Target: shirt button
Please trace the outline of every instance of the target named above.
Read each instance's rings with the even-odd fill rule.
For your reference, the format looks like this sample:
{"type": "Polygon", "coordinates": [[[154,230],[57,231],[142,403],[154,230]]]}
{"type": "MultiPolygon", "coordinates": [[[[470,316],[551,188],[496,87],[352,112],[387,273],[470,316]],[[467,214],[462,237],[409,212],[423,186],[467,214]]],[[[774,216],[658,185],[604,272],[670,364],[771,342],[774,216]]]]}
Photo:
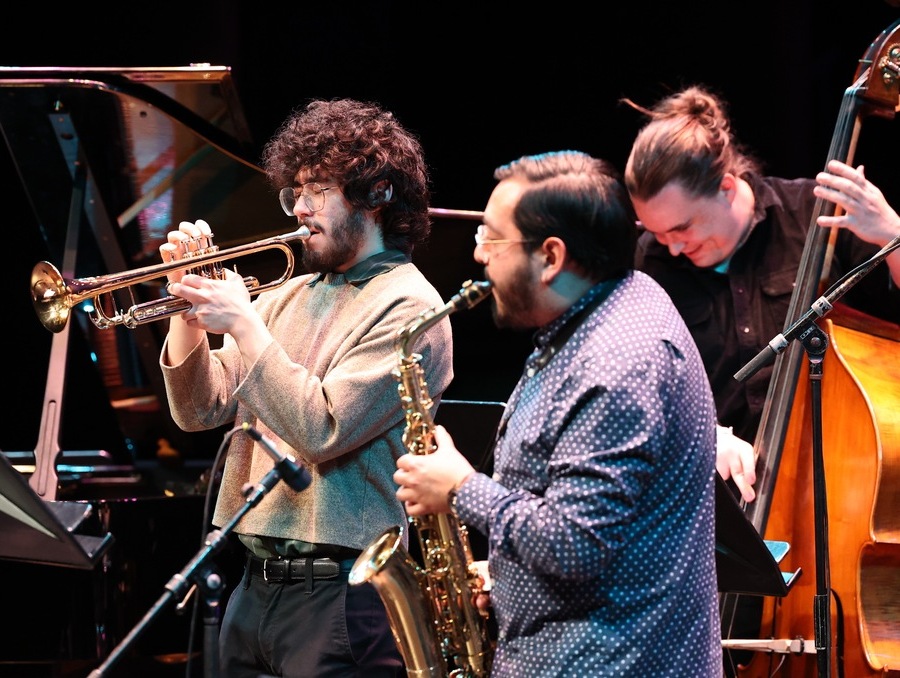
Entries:
{"type": "Polygon", "coordinates": [[[745,326],[742,331],[746,334],[750,333],[751,330],[750,327],[745,326]]]}

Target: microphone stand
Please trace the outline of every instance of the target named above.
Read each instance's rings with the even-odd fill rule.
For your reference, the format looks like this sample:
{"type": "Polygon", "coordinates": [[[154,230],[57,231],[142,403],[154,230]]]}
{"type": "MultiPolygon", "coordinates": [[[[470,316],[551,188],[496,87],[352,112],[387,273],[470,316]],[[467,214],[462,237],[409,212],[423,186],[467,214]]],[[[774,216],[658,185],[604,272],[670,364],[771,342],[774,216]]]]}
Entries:
{"type": "MultiPolygon", "coordinates": [[[[264,495],[275,486],[282,477],[283,464],[279,463],[254,486],[248,486],[245,491],[247,498],[244,504],[222,528],[209,533],[203,547],[181,571],[173,576],[165,586],[166,591],[100,666],[89,674],[89,678],[101,678],[124,654],[132,644],[166,606],[174,600],[183,598],[193,582],[208,596],[205,621],[209,632],[211,619],[218,620],[219,601],[224,585],[223,578],[213,566],[206,563],[210,556],[221,550],[226,543],[227,538],[244,515],[257,505],[264,495]]],[[[217,674],[217,652],[210,652],[214,665],[207,663],[206,678],[215,678],[217,674]]],[[[206,632],[204,642],[217,642],[217,636],[206,632]]]]}
{"type": "Polygon", "coordinates": [[[813,320],[823,317],[833,309],[833,303],[842,296],[894,250],[900,247],[899,235],[867,261],[843,277],[827,292],[813,303],[810,309],[786,330],[772,339],[764,349],[733,376],[736,380],[743,381],[769,363],[795,339],[799,339],[808,357],[812,426],[812,449],[817,593],[814,600],[813,610],[818,676],[828,678],[831,673],[830,559],[829,555],[827,499],[824,464],[822,424],[822,403],[821,390],[824,359],[828,344],[827,335],[813,320]]]}

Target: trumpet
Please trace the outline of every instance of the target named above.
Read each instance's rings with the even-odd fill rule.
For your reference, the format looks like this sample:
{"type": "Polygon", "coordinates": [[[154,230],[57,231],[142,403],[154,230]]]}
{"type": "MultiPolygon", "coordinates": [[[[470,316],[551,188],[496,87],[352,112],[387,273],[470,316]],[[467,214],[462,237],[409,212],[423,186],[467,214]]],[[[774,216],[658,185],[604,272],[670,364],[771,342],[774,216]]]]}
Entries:
{"type": "MultiPolygon", "coordinates": [[[[292,276],[294,268],[294,255],[288,243],[309,238],[310,232],[306,226],[301,226],[296,231],[222,250],[210,244],[183,259],[144,267],[123,273],[66,280],[52,263],[45,261],[39,262],[33,269],[31,277],[31,289],[33,305],[40,321],[51,332],[58,333],[64,329],[70,316],[70,309],[89,298],[94,300],[91,320],[98,329],[107,329],[119,325],[132,329],[140,325],[182,313],[191,307],[190,301],[171,295],[149,302],[134,304],[126,310],[117,310],[110,316],[104,308],[102,296],[124,289],[162,277],[173,271],[184,270],[219,279],[223,278],[221,261],[273,249],[281,249],[286,257],[286,266],[282,276],[263,285],[253,276],[244,277],[244,282],[251,295],[279,287],[292,276]]],[[[211,244],[211,236],[206,236],[206,241],[211,244]]]]}

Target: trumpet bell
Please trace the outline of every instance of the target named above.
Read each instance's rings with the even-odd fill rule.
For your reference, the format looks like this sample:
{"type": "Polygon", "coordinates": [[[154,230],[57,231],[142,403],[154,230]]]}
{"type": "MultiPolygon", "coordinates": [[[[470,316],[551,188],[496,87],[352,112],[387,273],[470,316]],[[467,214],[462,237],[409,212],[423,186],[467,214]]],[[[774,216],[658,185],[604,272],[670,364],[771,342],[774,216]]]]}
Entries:
{"type": "Polygon", "coordinates": [[[51,262],[41,261],[33,269],[31,277],[31,290],[34,309],[41,323],[49,330],[54,333],[58,333],[64,329],[69,319],[70,309],[65,281],[58,269],[51,262]]]}

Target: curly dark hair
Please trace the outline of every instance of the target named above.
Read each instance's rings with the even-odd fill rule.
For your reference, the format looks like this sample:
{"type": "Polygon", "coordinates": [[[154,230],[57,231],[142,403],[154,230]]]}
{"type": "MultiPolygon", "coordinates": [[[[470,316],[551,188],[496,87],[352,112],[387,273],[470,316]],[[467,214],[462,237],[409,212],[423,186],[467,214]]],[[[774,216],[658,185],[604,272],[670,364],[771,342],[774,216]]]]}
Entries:
{"type": "Polygon", "coordinates": [[[430,200],[430,176],[419,139],[398,122],[392,113],[382,109],[378,104],[347,99],[321,100],[311,100],[304,108],[295,109],[264,148],[263,166],[270,184],[277,190],[294,184],[296,175],[301,169],[309,171],[313,177],[333,180],[339,184],[347,200],[357,209],[372,209],[370,193],[377,184],[386,180],[392,188],[391,198],[379,207],[384,244],[410,255],[415,246],[425,242],[430,234],[431,222],[428,211],[430,200]]]}

